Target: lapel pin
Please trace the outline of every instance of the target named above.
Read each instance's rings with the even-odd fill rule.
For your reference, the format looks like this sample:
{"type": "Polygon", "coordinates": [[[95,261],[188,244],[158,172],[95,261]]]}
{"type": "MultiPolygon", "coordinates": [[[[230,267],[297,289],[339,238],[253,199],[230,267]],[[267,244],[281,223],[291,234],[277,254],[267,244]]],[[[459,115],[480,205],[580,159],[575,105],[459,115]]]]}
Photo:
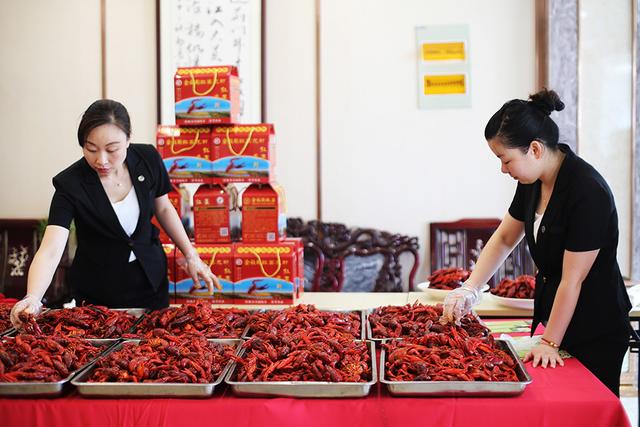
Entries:
{"type": "Polygon", "coordinates": [[[145,179],[146,178],[142,175],[141,175],[139,176],[138,177],[138,181],[143,182],[145,179]]]}

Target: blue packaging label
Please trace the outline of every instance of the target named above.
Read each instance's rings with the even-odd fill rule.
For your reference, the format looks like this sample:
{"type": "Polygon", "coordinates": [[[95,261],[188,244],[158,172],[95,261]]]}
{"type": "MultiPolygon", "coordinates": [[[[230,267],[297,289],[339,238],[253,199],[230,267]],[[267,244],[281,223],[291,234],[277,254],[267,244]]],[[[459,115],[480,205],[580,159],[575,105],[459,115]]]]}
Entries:
{"type": "Polygon", "coordinates": [[[185,119],[188,118],[193,118],[195,119],[207,117],[226,117],[230,116],[231,108],[231,102],[225,99],[205,96],[188,98],[187,98],[175,103],[175,111],[176,117],[185,119]]]}

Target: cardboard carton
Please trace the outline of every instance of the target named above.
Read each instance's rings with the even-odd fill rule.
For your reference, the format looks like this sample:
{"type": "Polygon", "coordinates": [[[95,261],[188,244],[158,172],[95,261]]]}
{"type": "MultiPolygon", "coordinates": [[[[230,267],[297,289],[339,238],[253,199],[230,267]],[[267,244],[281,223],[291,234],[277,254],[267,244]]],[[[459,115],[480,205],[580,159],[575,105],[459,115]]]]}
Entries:
{"type": "Polygon", "coordinates": [[[224,243],[231,243],[231,238],[230,211],[233,207],[233,198],[230,191],[225,187],[218,185],[206,185],[198,188],[193,198],[195,242],[199,244],[224,243]]]}
{"type": "MultiPolygon", "coordinates": [[[[180,267],[177,268],[174,290],[174,301],[177,303],[193,303],[197,301],[205,300],[215,304],[233,304],[234,284],[233,253],[232,244],[212,245],[205,245],[195,244],[194,246],[201,259],[210,266],[212,271],[218,278],[222,286],[222,290],[214,290],[214,295],[209,295],[206,286],[203,282],[195,285],[191,277],[180,267]]],[[[184,263],[184,257],[177,251],[177,265],[184,263]]]]}
{"type": "Polygon", "coordinates": [[[274,170],[275,166],[275,135],[273,125],[269,124],[243,124],[239,125],[233,125],[213,126],[211,132],[213,167],[214,182],[220,183],[237,182],[252,182],[267,183],[275,180],[274,170]]]}
{"type": "Polygon", "coordinates": [[[240,102],[240,85],[237,68],[233,66],[210,66],[208,67],[182,67],[177,69],[174,79],[175,99],[175,116],[177,125],[197,125],[223,123],[235,123],[239,122],[240,102]]]}
{"type": "Polygon", "coordinates": [[[293,304],[299,297],[299,284],[298,242],[282,242],[271,244],[251,244],[239,243],[234,245],[234,273],[235,277],[234,304],[293,304]]]}
{"type": "Polygon", "coordinates": [[[281,240],[285,237],[286,222],[286,202],[283,189],[275,183],[270,184],[253,184],[246,188],[242,195],[242,241],[246,243],[277,242],[281,240]]]}
{"type": "Polygon", "coordinates": [[[177,183],[196,182],[205,182],[213,176],[213,164],[211,154],[211,128],[206,126],[193,127],[161,125],[157,128],[156,144],[172,182],[177,183]]]}

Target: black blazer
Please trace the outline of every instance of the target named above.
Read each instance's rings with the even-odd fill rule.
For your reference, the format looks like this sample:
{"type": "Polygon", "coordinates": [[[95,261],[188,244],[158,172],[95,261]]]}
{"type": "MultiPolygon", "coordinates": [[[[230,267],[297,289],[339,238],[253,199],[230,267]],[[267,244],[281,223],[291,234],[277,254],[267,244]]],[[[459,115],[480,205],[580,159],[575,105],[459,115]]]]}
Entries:
{"type": "Polygon", "coordinates": [[[78,245],[71,269],[70,280],[74,294],[91,296],[96,300],[111,300],[109,292],[114,292],[114,284],[123,285],[128,279],[123,275],[132,249],[152,287],[155,291],[162,283],[166,283],[167,271],[166,257],[158,238],[159,230],[150,222],[154,212],[154,200],[170,191],[171,187],[168,175],[159,154],[152,145],[130,143],[125,160],[139,203],[140,213],[136,229],[130,238],[124,231],[100,182],[97,172],[90,167],[83,157],[53,178],[53,184],[56,190],[51,203],[48,224],[69,228],[71,221],[75,220],[78,245]]]}
{"type": "Polygon", "coordinates": [[[552,194],[539,227],[536,242],[533,235],[535,212],[540,196],[541,181],[527,185],[519,183],[509,211],[514,218],[524,222],[526,239],[533,259],[537,267],[534,313],[532,333],[540,322],[548,321],[562,274],[563,255],[565,250],[579,252],[599,249],[598,256],[583,283],[574,313],[562,342],[562,347],[570,351],[572,346],[613,334],[628,335],[629,322],[628,315],[631,306],[617,262],[616,255],[618,240],[618,217],[612,192],[603,177],[589,164],[574,154],[566,144],[559,144],[560,149],[566,156],[559,171],[552,194]]]}

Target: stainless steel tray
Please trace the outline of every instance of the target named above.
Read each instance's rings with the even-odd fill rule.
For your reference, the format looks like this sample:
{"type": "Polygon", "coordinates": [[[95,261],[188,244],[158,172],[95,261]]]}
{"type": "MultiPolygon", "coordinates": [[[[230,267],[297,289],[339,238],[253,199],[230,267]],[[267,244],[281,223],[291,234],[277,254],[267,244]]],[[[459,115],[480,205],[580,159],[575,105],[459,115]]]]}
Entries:
{"type": "MultiPolygon", "coordinates": [[[[301,381],[277,382],[239,382],[231,380],[238,364],[234,362],[224,381],[231,386],[234,393],[239,396],[250,397],[268,396],[287,397],[318,398],[340,398],[363,397],[368,395],[372,386],[376,383],[377,377],[375,345],[372,341],[367,341],[370,347],[371,365],[371,380],[363,383],[345,382],[333,383],[335,382],[301,381]]],[[[241,356],[244,354],[245,348],[238,355],[241,356]]]]}
{"type": "Polygon", "coordinates": [[[12,383],[4,382],[0,382],[0,396],[5,397],[57,397],[63,394],[66,389],[69,388],[70,381],[77,373],[81,371],[87,366],[92,364],[99,357],[106,352],[115,344],[120,341],[116,339],[101,340],[95,339],[93,340],[86,340],[95,346],[105,346],[105,348],[89,363],[72,372],[65,378],[56,382],[18,382],[12,383]]]}
{"type": "MultiPolygon", "coordinates": [[[[369,320],[369,315],[373,312],[374,308],[370,308],[366,310],[365,318],[366,320],[366,333],[367,337],[366,339],[374,341],[379,343],[384,342],[388,340],[401,340],[405,338],[412,338],[410,337],[395,337],[379,338],[373,337],[373,334],[371,324],[369,320]]],[[[474,315],[480,324],[486,327],[486,325],[478,315],[474,311],[470,312],[474,315]]],[[[417,338],[419,337],[414,337],[417,338]]]]}
{"type": "Polygon", "coordinates": [[[10,328],[0,332],[0,337],[10,335],[15,333],[16,331],[17,330],[13,327],[11,328],[10,328]]]}
{"type": "Polygon", "coordinates": [[[386,385],[390,393],[397,396],[444,396],[471,397],[486,396],[490,397],[513,396],[520,395],[532,380],[511,344],[504,340],[496,340],[497,346],[512,356],[517,361],[516,370],[519,382],[463,381],[390,381],[385,378],[386,369],[385,362],[386,349],[382,349],[380,361],[380,382],[386,385]]]}
{"type": "MultiPolygon", "coordinates": [[[[367,318],[363,310],[345,309],[319,309],[320,311],[331,312],[339,312],[344,313],[359,312],[361,324],[360,328],[361,330],[359,339],[354,337],[354,339],[367,340],[365,326],[365,321],[367,318]]],[[[250,325],[248,325],[244,332],[242,336],[243,339],[248,339],[252,336],[254,332],[250,329],[250,325]]],[[[271,309],[262,309],[256,311],[260,312],[265,312],[271,309]]],[[[278,309],[274,311],[279,311],[278,309]]]]}
{"type": "MultiPolygon", "coordinates": [[[[220,384],[232,365],[232,360],[229,361],[214,383],[187,384],[183,383],[128,383],[106,382],[87,382],[94,370],[97,359],[77,375],[71,382],[77,389],[80,394],[87,397],[146,397],[172,397],[205,398],[211,396],[216,386],[220,384]]],[[[237,350],[243,339],[210,339],[207,341],[228,345],[234,345],[237,350]]],[[[103,353],[102,357],[118,350],[127,342],[140,342],[140,340],[124,340],[108,352],[103,353]]]]}

